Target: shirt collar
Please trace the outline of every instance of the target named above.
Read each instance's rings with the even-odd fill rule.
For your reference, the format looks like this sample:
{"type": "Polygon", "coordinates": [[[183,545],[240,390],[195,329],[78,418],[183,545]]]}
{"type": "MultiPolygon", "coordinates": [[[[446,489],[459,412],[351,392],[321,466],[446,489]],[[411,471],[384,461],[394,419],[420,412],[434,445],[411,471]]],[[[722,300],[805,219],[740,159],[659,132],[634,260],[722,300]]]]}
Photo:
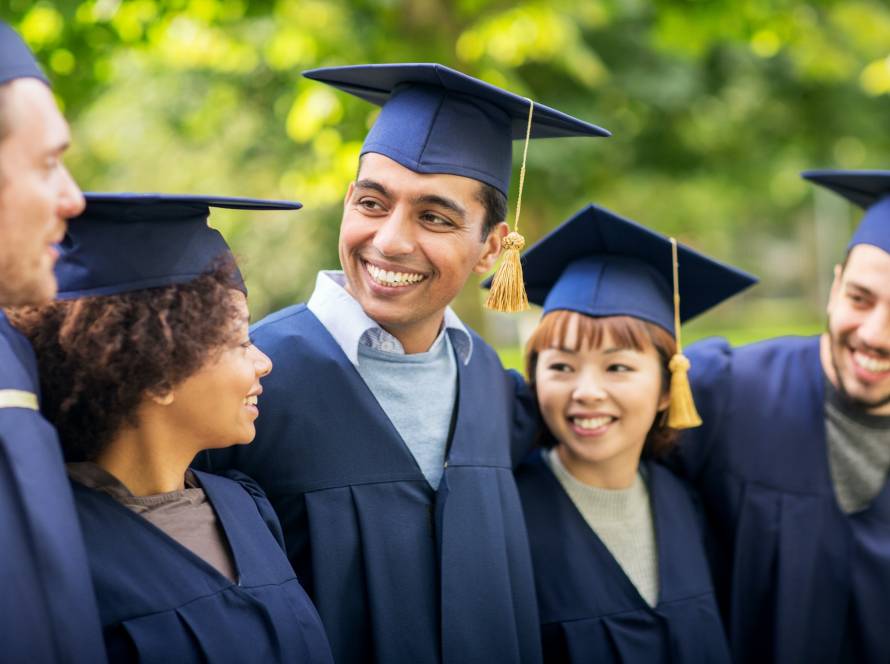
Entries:
{"type": "MultiPolygon", "coordinates": [[[[365,313],[360,304],[345,289],[345,277],[342,271],[320,271],[317,276],[315,289],[307,304],[307,308],[316,316],[332,336],[354,366],[358,367],[358,347],[364,337],[373,341],[369,345],[392,352],[404,353],[400,343],[365,313]],[[364,334],[370,330],[375,332],[370,335],[364,334]]],[[[450,340],[462,362],[466,365],[471,358],[473,347],[472,335],[450,306],[445,308],[443,329],[448,332],[450,340]]]]}

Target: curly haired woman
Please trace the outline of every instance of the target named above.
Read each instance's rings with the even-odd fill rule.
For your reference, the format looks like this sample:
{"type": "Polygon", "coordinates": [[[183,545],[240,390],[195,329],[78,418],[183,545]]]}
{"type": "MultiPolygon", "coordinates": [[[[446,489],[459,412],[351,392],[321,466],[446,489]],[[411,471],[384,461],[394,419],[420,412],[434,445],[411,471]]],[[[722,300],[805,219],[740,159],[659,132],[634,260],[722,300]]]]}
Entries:
{"type": "Polygon", "coordinates": [[[271,371],[271,362],[249,339],[247,303],[243,280],[221,235],[206,225],[210,206],[250,209],[293,209],[296,205],[247,200],[141,195],[90,195],[85,213],[71,223],[56,267],[61,301],[42,307],[11,311],[14,323],[31,339],[39,358],[44,412],[59,430],[84,534],[109,657],[112,662],[331,662],[330,650],[316,611],[294,575],[284,553],[280,525],[261,489],[244,475],[222,477],[188,470],[193,457],[202,450],[249,443],[253,438],[262,378],[271,371]]]}

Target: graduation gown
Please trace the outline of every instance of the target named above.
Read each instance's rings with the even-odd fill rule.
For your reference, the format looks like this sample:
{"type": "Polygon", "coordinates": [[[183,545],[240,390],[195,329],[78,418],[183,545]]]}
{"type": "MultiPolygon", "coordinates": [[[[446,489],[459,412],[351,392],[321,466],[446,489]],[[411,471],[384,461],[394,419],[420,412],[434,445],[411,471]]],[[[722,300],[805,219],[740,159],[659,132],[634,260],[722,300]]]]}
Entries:
{"type": "Polygon", "coordinates": [[[647,463],[647,481],[655,526],[659,576],[659,598],[655,608],[647,604],[611,553],[581,515],[552,472],[540,452],[533,454],[516,472],[531,545],[540,615],[544,660],[549,663],[698,663],[719,664],[731,661],[715,598],[705,552],[700,516],[685,485],[668,470],[656,463],[647,463]]]}
{"type": "Polygon", "coordinates": [[[276,368],[264,382],[257,436],[252,444],[210,454],[211,467],[234,467],[254,477],[267,493],[283,524],[289,558],[318,608],[338,664],[352,662],[409,663],[540,662],[540,644],[532,568],[521,507],[512,472],[511,444],[530,435],[534,428],[516,410],[516,382],[503,369],[494,351],[476,336],[470,364],[458,363],[458,396],[443,476],[437,492],[430,487],[408,448],[360,376],[331,335],[305,305],[295,305],[263,320],[251,331],[256,344],[272,358],[276,368]]]}
{"type": "Polygon", "coordinates": [[[705,425],[686,432],[680,446],[682,467],[698,485],[717,540],[714,573],[734,658],[739,662],[890,662],[890,488],[886,485],[867,510],[850,515],[844,514],[836,502],[829,466],[824,415],[824,374],[819,360],[819,338],[780,338],[733,350],[720,338],[689,347],[695,400],[705,425]]]}
{"type": "Polygon", "coordinates": [[[31,347],[0,311],[0,589],[0,660],[40,664],[51,662],[93,663],[105,661],[100,626],[83,543],[56,433],[35,408],[39,391],[36,361],[31,347]]]}
{"type": "Polygon", "coordinates": [[[137,514],[104,493],[73,482],[76,505],[82,523],[110,662],[194,663],[299,662],[327,664],[333,661],[318,615],[296,578],[283,552],[281,535],[274,512],[256,485],[241,475],[237,480],[196,472],[198,479],[216,513],[232,553],[238,583],[229,580],[208,563],[137,514]]]}

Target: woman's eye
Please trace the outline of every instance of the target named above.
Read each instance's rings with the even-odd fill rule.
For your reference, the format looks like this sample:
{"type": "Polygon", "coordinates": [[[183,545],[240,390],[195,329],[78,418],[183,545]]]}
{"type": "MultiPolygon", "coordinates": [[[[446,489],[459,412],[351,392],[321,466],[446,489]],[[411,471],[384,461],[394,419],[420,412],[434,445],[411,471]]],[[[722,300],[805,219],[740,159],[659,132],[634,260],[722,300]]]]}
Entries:
{"type": "Polygon", "coordinates": [[[609,365],[607,370],[611,372],[629,372],[635,370],[630,366],[625,364],[617,363],[609,365]]]}
{"type": "Polygon", "coordinates": [[[240,345],[243,348],[248,349],[254,345],[254,343],[252,339],[248,339],[241,342],[240,345]]]}
{"type": "Polygon", "coordinates": [[[567,373],[573,371],[572,367],[568,364],[563,362],[554,362],[549,365],[548,369],[555,372],[563,373],[567,373]]]}

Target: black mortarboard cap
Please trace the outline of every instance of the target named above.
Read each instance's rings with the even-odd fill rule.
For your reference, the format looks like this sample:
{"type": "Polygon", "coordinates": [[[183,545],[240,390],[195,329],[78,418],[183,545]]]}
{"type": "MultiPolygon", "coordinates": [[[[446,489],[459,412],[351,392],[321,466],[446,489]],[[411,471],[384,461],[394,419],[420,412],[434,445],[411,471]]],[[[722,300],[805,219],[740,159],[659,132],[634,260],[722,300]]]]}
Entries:
{"type": "MultiPolygon", "coordinates": [[[[530,103],[528,99],[439,64],[427,63],[375,64],[319,68],[304,72],[304,76],[330,85],[383,107],[362,148],[362,154],[373,152],[381,154],[418,173],[444,173],[464,176],[484,182],[507,194],[512,166],[512,141],[526,137],[530,103]]],[[[606,130],[535,102],[530,138],[546,138],[576,136],[610,136],[606,130]]]]}
{"type": "Polygon", "coordinates": [[[848,249],[860,244],[870,244],[890,253],[890,171],[874,170],[811,170],[802,173],[802,177],[837,193],[866,211],[851,239],[848,249]]]}
{"type": "Polygon", "coordinates": [[[0,85],[19,78],[36,78],[49,85],[48,80],[42,71],[33,55],[18,33],[6,23],[0,20],[0,85]]]}
{"type": "MultiPolygon", "coordinates": [[[[522,257],[529,301],[542,306],[545,313],[556,310],[569,310],[595,317],[627,315],[651,322],[674,334],[673,277],[672,247],[670,239],[598,206],[588,205],[527,250],[522,257]]],[[[756,278],[731,266],[719,262],[678,243],[678,287],[680,295],[680,320],[685,322],[757,282],[756,278]]]]}
{"type": "MultiPolygon", "coordinates": [[[[188,282],[210,269],[216,260],[232,253],[221,234],[207,224],[211,207],[248,210],[294,210],[302,207],[298,202],[210,196],[119,193],[86,193],[86,206],[82,214],[68,221],[68,230],[62,242],[55,270],[58,281],[58,299],[70,299],[94,295],[109,295],[188,282]]],[[[243,280],[238,272],[235,276],[243,291],[243,280]]]]}

